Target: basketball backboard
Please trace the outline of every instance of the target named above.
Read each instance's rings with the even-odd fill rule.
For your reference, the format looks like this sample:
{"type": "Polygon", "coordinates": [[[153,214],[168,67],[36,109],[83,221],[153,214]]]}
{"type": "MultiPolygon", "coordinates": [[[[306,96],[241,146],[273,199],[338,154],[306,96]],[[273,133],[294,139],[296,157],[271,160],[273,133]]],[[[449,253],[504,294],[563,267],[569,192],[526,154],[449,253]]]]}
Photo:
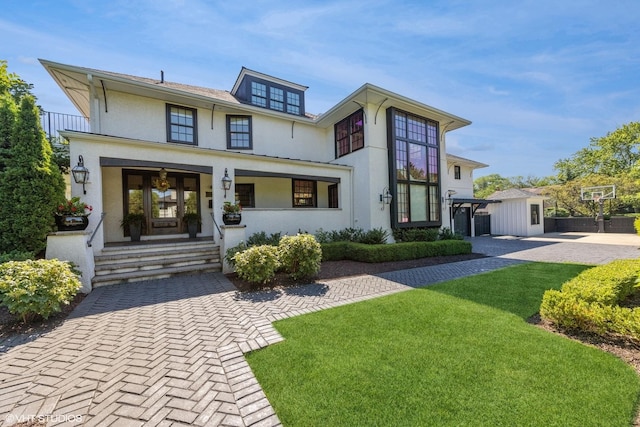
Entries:
{"type": "Polygon", "coordinates": [[[615,185],[607,185],[603,186],[586,187],[581,188],[581,200],[586,201],[594,201],[599,202],[607,199],[611,199],[616,198],[615,185]]]}

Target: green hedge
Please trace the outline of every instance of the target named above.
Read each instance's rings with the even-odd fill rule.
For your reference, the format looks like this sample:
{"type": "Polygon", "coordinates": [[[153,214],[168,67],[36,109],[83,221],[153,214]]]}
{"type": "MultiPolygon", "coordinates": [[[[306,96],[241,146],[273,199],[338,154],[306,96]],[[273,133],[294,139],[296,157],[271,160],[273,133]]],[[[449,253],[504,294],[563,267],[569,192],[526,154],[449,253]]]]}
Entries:
{"type": "Polygon", "coordinates": [[[560,290],[549,290],[545,292],[540,309],[540,315],[545,319],[567,329],[577,329],[598,334],[604,336],[611,334],[618,334],[626,336],[640,342],[640,308],[634,308],[620,307],[619,304],[638,290],[640,274],[640,260],[618,260],[606,265],[600,266],[587,270],[564,284],[560,290]]]}
{"type": "Polygon", "coordinates": [[[445,241],[423,242],[411,242],[390,244],[370,245],[357,243],[345,242],[326,243],[322,244],[323,261],[350,260],[373,263],[377,262],[398,261],[429,257],[468,254],[472,252],[472,246],[470,242],[459,240],[443,240],[445,241]]]}

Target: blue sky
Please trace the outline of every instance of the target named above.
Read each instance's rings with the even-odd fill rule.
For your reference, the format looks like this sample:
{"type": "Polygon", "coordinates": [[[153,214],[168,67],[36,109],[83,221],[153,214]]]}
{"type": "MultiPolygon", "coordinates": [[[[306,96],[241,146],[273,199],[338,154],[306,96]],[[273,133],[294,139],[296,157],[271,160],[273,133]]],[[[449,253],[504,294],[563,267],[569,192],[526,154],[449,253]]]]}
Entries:
{"type": "Polygon", "coordinates": [[[165,80],[230,90],[242,66],[308,86],[305,99],[308,113],[323,113],[366,82],[371,83],[473,121],[471,126],[447,134],[447,152],[491,165],[476,171],[475,177],[496,173],[506,177],[552,175],[554,161],[567,157],[589,144],[590,138],[603,136],[628,122],[640,120],[640,32],[637,27],[640,5],[637,0],[595,1],[490,1],[403,1],[381,0],[359,1],[279,1],[131,0],[98,1],[92,0],[22,1],[6,0],[0,15],[0,59],[8,60],[10,70],[34,85],[40,106],[49,111],[78,114],[36,59],[41,58],[63,63],[156,78],[165,70],[165,80]]]}

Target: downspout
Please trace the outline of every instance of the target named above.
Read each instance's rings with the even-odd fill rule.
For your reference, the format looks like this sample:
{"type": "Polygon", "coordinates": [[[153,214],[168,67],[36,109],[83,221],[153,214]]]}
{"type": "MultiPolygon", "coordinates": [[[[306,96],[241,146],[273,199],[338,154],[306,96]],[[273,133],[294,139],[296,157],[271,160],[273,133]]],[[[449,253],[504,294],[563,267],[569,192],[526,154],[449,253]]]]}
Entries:
{"type": "Polygon", "coordinates": [[[355,192],[354,176],[353,175],[354,170],[353,167],[350,167],[350,177],[351,195],[350,199],[351,219],[351,228],[356,228],[355,225],[355,192]]]}

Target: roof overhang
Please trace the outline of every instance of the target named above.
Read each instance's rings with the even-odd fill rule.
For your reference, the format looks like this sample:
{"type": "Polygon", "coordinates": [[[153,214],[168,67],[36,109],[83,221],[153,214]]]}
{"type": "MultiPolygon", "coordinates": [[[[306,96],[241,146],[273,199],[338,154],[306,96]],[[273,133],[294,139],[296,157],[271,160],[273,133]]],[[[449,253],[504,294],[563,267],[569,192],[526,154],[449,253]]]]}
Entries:
{"type": "Polygon", "coordinates": [[[476,211],[479,209],[487,207],[488,204],[495,203],[501,203],[501,200],[474,199],[476,198],[452,198],[450,200],[453,211],[454,217],[457,211],[457,210],[467,204],[471,206],[472,210],[472,215],[475,215],[476,211]]]}
{"type": "Polygon", "coordinates": [[[468,167],[472,169],[477,169],[482,168],[489,167],[489,165],[479,162],[461,157],[447,153],[447,163],[453,165],[458,165],[468,167]]]}
{"type": "Polygon", "coordinates": [[[386,108],[392,106],[402,110],[434,120],[441,124],[441,131],[451,131],[471,124],[471,121],[462,118],[398,94],[368,83],[366,83],[329,110],[318,117],[317,122],[319,126],[324,127],[332,126],[338,121],[346,117],[367,104],[377,105],[377,109],[373,117],[364,118],[369,122],[377,123],[378,120],[386,120],[385,112],[386,108]]]}

